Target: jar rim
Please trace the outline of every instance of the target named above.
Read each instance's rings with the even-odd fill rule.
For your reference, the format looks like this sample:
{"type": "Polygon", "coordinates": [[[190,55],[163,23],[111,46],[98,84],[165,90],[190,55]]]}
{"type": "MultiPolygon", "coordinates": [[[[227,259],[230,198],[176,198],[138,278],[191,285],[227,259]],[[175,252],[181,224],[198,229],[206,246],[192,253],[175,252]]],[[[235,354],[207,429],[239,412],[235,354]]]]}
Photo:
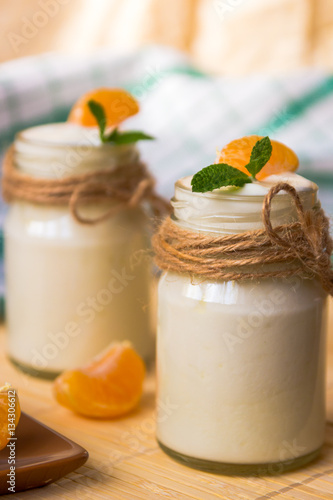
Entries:
{"type": "Polygon", "coordinates": [[[110,169],[139,161],[139,151],[135,143],[119,145],[102,143],[98,137],[98,130],[94,128],[93,133],[89,136],[89,128],[78,126],[64,122],[31,127],[20,132],[16,135],[14,146],[14,159],[16,167],[21,171],[33,177],[50,178],[61,178],[82,173],[93,172],[100,169],[110,169]],[[54,137],[49,133],[54,132],[54,137]],[[68,137],[65,136],[68,130],[68,137]],[[75,141],[70,139],[74,137],[75,141]]]}
{"type": "Polygon", "coordinates": [[[103,143],[100,141],[99,134],[97,127],[85,127],[65,122],[58,122],[48,124],[40,125],[27,128],[17,133],[15,137],[15,143],[21,142],[32,145],[49,148],[62,148],[66,149],[70,148],[83,146],[101,150],[102,149],[108,150],[119,149],[132,149],[135,147],[135,143],[117,145],[110,143],[103,143]],[[53,139],[46,139],[42,132],[48,129],[54,131],[53,139]],[[59,131],[66,134],[65,140],[55,140],[59,131]],[[71,131],[72,133],[73,140],[68,140],[68,137],[71,137],[71,131]],[[37,135],[39,131],[41,134],[37,135]]]}
{"type": "MultiPolygon", "coordinates": [[[[306,182],[294,186],[299,194],[304,193],[317,193],[319,187],[314,182],[310,181],[299,175],[289,173],[289,174],[279,176],[276,175],[268,177],[269,181],[255,181],[251,184],[247,184],[242,188],[234,186],[228,186],[219,188],[212,191],[202,192],[193,192],[190,182],[193,176],[192,175],[183,177],[177,180],[175,184],[175,190],[183,190],[189,193],[193,196],[203,197],[213,199],[244,200],[258,198],[263,199],[271,187],[278,182],[278,177],[280,182],[288,182],[294,185],[295,183],[295,179],[299,180],[301,179],[306,182]],[[253,185],[259,188],[257,194],[251,193],[247,187],[253,185]],[[275,181],[272,182],[273,177],[275,181]]],[[[289,197],[289,194],[284,191],[279,191],[277,194],[278,197],[289,197]]]]}
{"type": "MultiPolygon", "coordinates": [[[[203,231],[215,233],[236,233],[263,228],[262,217],[262,209],[264,198],[272,186],[280,181],[303,185],[296,187],[305,210],[311,209],[318,205],[317,196],[318,186],[297,174],[270,176],[270,180],[266,182],[259,181],[252,184],[246,184],[243,188],[229,187],[204,193],[192,191],[190,182],[192,175],[179,179],[175,184],[175,194],[171,201],[174,211],[173,219],[181,226],[197,231],[203,231]],[[271,182],[273,177],[278,178],[271,182]]],[[[288,193],[281,191],[273,200],[271,210],[271,218],[273,225],[286,224],[297,220],[297,213],[293,201],[288,193]]]]}

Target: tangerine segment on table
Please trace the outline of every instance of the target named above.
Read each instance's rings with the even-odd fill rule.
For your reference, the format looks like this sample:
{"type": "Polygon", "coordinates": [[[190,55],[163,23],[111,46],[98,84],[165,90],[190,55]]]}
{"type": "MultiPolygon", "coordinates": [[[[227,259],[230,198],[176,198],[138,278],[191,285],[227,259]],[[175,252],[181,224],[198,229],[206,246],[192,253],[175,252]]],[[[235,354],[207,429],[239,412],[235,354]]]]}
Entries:
{"type": "Polygon", "coordinates": [[[139,109],[139,105],[135,98],[129,93],[122,89],[100,88],[89,92],[80,97],[71,110],[67,121],[73,123],[84,126],[89,127],[97,126],[96,120],[88,106],[88,101],[93,100],[99,103],[104,109],[106,116],[106,127],[115,127],[117,126],[126,119],[138,113],[139,109]]]}
{"type": "Polygon", "coordinates": [[[19,422],[21,414],[21,410],[19,401],[18,396],[15,390],[8,384],[6,385],[0,388],[0,450],[4,448],[11,439],[11,432],[12,430],[15,434],[15,430],[19,422]],[[10,392],[7,391],[13,391],[13,394],[10,392]]]}
{"type": "Polygon", "coordinates": [[[138,404],[142,394],[142,389],[145,372],[145,364],[129,342],[114,344],[105,352],[86,366],[76,370],[66,371],[55,380],[54,388],[57,401],[62,405],[84,416],[100,418],[108,418],[117,417],[129,412],[138,404]]]}
{"type": "MultiPolygon", "coordinates": [[[[262,136],[253,135],[234,140],[226,145],[218,154],[216,163],[226,163],[236,168],[249,175],[251,175],[244,166],[249,163],[252,149],[258,140],[262,139],[262,136]]],[[[293,172],[298,168],[299,162],[297,155],[289,148],[282,143],[271,139],[272,149],[272,154],[270,159],[267,163],[257,175],[256,177],[259,181],[270,175],[279,174],[286,172],[293,172]]]]}

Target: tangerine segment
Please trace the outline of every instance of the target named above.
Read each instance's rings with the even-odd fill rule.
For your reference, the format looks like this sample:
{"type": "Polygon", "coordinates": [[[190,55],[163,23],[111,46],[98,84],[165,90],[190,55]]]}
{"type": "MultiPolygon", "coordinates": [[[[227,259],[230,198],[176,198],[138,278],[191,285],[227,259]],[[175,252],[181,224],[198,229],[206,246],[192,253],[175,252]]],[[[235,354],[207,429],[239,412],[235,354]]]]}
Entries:
{"type": "Polygon", "coordinates": [[[129,342],[114,344],[105,352],[86,366],[76,370],[66,371],[55,380],[54,387],[56,399],[62,405],[84,416],[99,418],[118,417],[132,410],[138,403],[142,394],[142,387],[145,374],[145,364],[129,342]]]}
{"type": "MultiPolygon", "coordinates": [[[[236,168],[249,175],[250,175],[245,166],[249,163],[252,149],[256,142],[262,138],[261,136],[253,135],[234,140],[225,146],[218,155],[216,163],[226,163],[236,168]]],[[[294,171],[298,168],[299,162],[298,158],[293,151],[282,143],[271,139],[272,147],[272,154],[270,159],[267,163],[257,175],[256,179],[261,180],[270,175],[294,171]]]]}
{"type": "Polygon", "coordinates": [[[16,428],[20,419],[21,413],[20,405],[17,393],[9,384],[7,384],[0,388],[0,451],[4,448],[10,440],[13,435],[11,434],[12,430],[15,433],[16,428]]]}
{"type": "Polygon", "coordinates": [[[106,116],[106,127],[116,126],[126,119],[138,113],[139,109],[139,104],[131,94],[122,89],[100,88],[89,92],[80,97],[71,110],[67,121],[76,124],[88,127],[92,127],[97,126],[96,120],[88,106],[88,100],[94,100],[103,106],[106,116]]]}

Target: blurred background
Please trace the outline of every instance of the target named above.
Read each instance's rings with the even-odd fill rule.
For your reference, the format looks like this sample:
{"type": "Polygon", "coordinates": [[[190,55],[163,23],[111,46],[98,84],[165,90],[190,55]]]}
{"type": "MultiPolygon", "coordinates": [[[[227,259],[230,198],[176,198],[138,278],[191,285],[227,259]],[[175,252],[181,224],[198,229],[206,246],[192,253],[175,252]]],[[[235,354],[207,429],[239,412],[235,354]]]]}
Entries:
{"type": "MultiPolygon", "coordinates": [[[[184,175],[190,174],[215,161],[215,152],[232,139],[254,133],[280,140],[295,150],[300,159],[300,172],[319,184],[321,201],[329,214],[333,215],[333,0],[14,0],[1,0],[0,33],[0,156],[12,141],[19,130],[33,125],[66,120],[69,110],[78,97],[90,89],[102,86],[120,86],[130,90],[140,103],[141,113],[127,121],[125,128],[137,127],[157,137],[156,141],[140,145],[142,153],[157,179],[159,192],[171,197],[175,180],[184,175]]],[[[5,209],[2,203],[0,226],[5,209]]]]}
{"type": "Polygon", "coordinates": [[[6,61],[20,57],[51,51],[76,54],[85,54],[101,47],[107,47],[115,51],[125,53],[150,44],[163,44],[188,53],[195,64],[203,70],[216,74],[233,75],[244,75],[255,72],[278,74],[303,67],[320,66],[330,70],[333,65],[332,53],[333,45],[333,6],[331,0],[137,0],[17,0],[2,0],[0,25],[3,38],[0,48],[0,61],[6,61]]]}
{"type": "Polygon", "coordinates": [[[318,183],[321,189],[321,198],[326,209],[333,214],[332,180],[333,136],[333,57],[333,0],[184,0],[14,0],[2,0],[0,22],[0,155],[12,141],[20,129],[43,123],[66,120],[70,107],[82,93],[99,86],[122,86],[131,91],[140,102],[142,112],[125,124],[139,126],[155,135],[158,140],[153,144],[141,145],[145,157],[158,179],[160,191],[169,197],[172,193],[174,181],[182,175],[191,173],[214,160],[216,148],[220,148],[230,140],[243,135],[255,133],[264,134],[285,142],[297,152],[301,161],[300,171],[318,183]]]}

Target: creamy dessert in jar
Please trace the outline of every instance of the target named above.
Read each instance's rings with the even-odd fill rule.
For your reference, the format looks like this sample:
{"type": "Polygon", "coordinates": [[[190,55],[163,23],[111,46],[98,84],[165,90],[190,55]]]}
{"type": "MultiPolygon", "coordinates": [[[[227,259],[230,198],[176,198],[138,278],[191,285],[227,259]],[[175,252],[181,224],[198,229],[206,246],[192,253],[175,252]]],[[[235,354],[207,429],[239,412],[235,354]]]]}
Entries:
{"type": "MultiPolygon", "coordinates": [[[[205,470],[227,472],[279,472],[305,463],[318,455],[324,439],[325,417],[325,320],[327,304],[327,292],[316,275],[304,276],[290,271],[291,262],[256,264],[261,250],[253,244],[250,250],[248,267],[237,268],[238,254],[229,253],[235,259],[232,269],[220,267],[226,275],[229,271],[235,278],[211,279],[217,259],[225,259],[223,252],[210,253],[211,258],[202,264],[202,257],[206,256],[193,235],[220,237],[227,235],[235,253],[243,235],[263,230],[262,205],[271,188],[282,182],[294,187],[305,211],[317,210],[319,206],[315,184],[291,171],[294,167],[275,159],[282,145],[273,142],[273,155],[261,172],[261,180],[255,178],[239,187],[225,185],[217,189],[195,192],[192,176],[181,179],[175,184],[175,195],[172,201],[174,212],[167,231],[156,238],[157,263],[165,270],[160,280],[158,291],[158,340],[157,353],[158,387],[157,439],[165,451],[182,462],[205,470]],[[166,237],[175,226],[176,243],[166,237]],[[200,265],[206,265],[206,275],[197,274],[200,265]],[[191,244],[186,248],[187,231],[191,232],[191,244]],[[253,276],[242,279],[242,272],[253,276]],[[181,264],[186,272],[175,269],[181,264]],[[171,245],[170,259],[166,254],[171,245]]],[[[273,227],[288,225],[292,229],[299,216],[292,199],[286,191],[280,189],[272,202],[270,217],[273,227]]],[[[203,181],[216,182],[216,168],[209,178],[204,171],[203,181]]],[[[237,167],[244,167],[234,151],[232,158],[237,167]]],[[[258,138],[249,137],[249,142],[253,146],[258,138]]],[[[241,139],[239,157],[244,156],[241,139]]],[[[285,156],[290,156],[292,152],[286,148],[285,156]]]]}
{"type": "Polygon", "coordinates": [[[8,336],[8,348],[11,359],[24,370],[46,377],[52,377],[65,369],[72,368],[88,361],[113,341],[130,340],[146,361],[150,360],[154,351],[151,271],[149,221],[152,213],[144,200],[133,207],[114,196],[110,186],[110,199],[97,200],[109,180],[94,175],[101,171],[119,173],[120,188],[126,181],[126,171],[141,161],[135,139],[128,142],[118,130],[118,121],[134,113],[135,102],[133,98],[121,90],[107,90],[92,93],[92,97],[105,104],[106,114],[111,105],[111,117],[105,116],[112,123],[111,132],[117,130],[117,140],[101,140],[102,135],[87,107],[87,97],[73,109],[74,117],[69,122],[45,125],[25,130],[17,135],[11,158],[15,171],[25,176],[21,182],[28,182],[26,186],[36,194],[36,202],[16,193],[17,186],[10,176],[5,178],[4,191],[10,193],[14,184],[14,194],[5,226],[5,242],[8,336]],[[71,184],[53,187],[52,182],[65,181],[77,176],[86,176],[80,187],[83,198],[75,209],[77,214],[85,223],[76,219],[70,211],[69,202],[58,202],[57,195],[65,196],[74,189],[71,184]],[[37,182],[46,182],[50,201],[43,201],[43,191],[37,182]],[[87,202],[85,197],[88,187],[92,195],[87,202]],[[121,113],[112,110],[114,101],[121,113]]]}

